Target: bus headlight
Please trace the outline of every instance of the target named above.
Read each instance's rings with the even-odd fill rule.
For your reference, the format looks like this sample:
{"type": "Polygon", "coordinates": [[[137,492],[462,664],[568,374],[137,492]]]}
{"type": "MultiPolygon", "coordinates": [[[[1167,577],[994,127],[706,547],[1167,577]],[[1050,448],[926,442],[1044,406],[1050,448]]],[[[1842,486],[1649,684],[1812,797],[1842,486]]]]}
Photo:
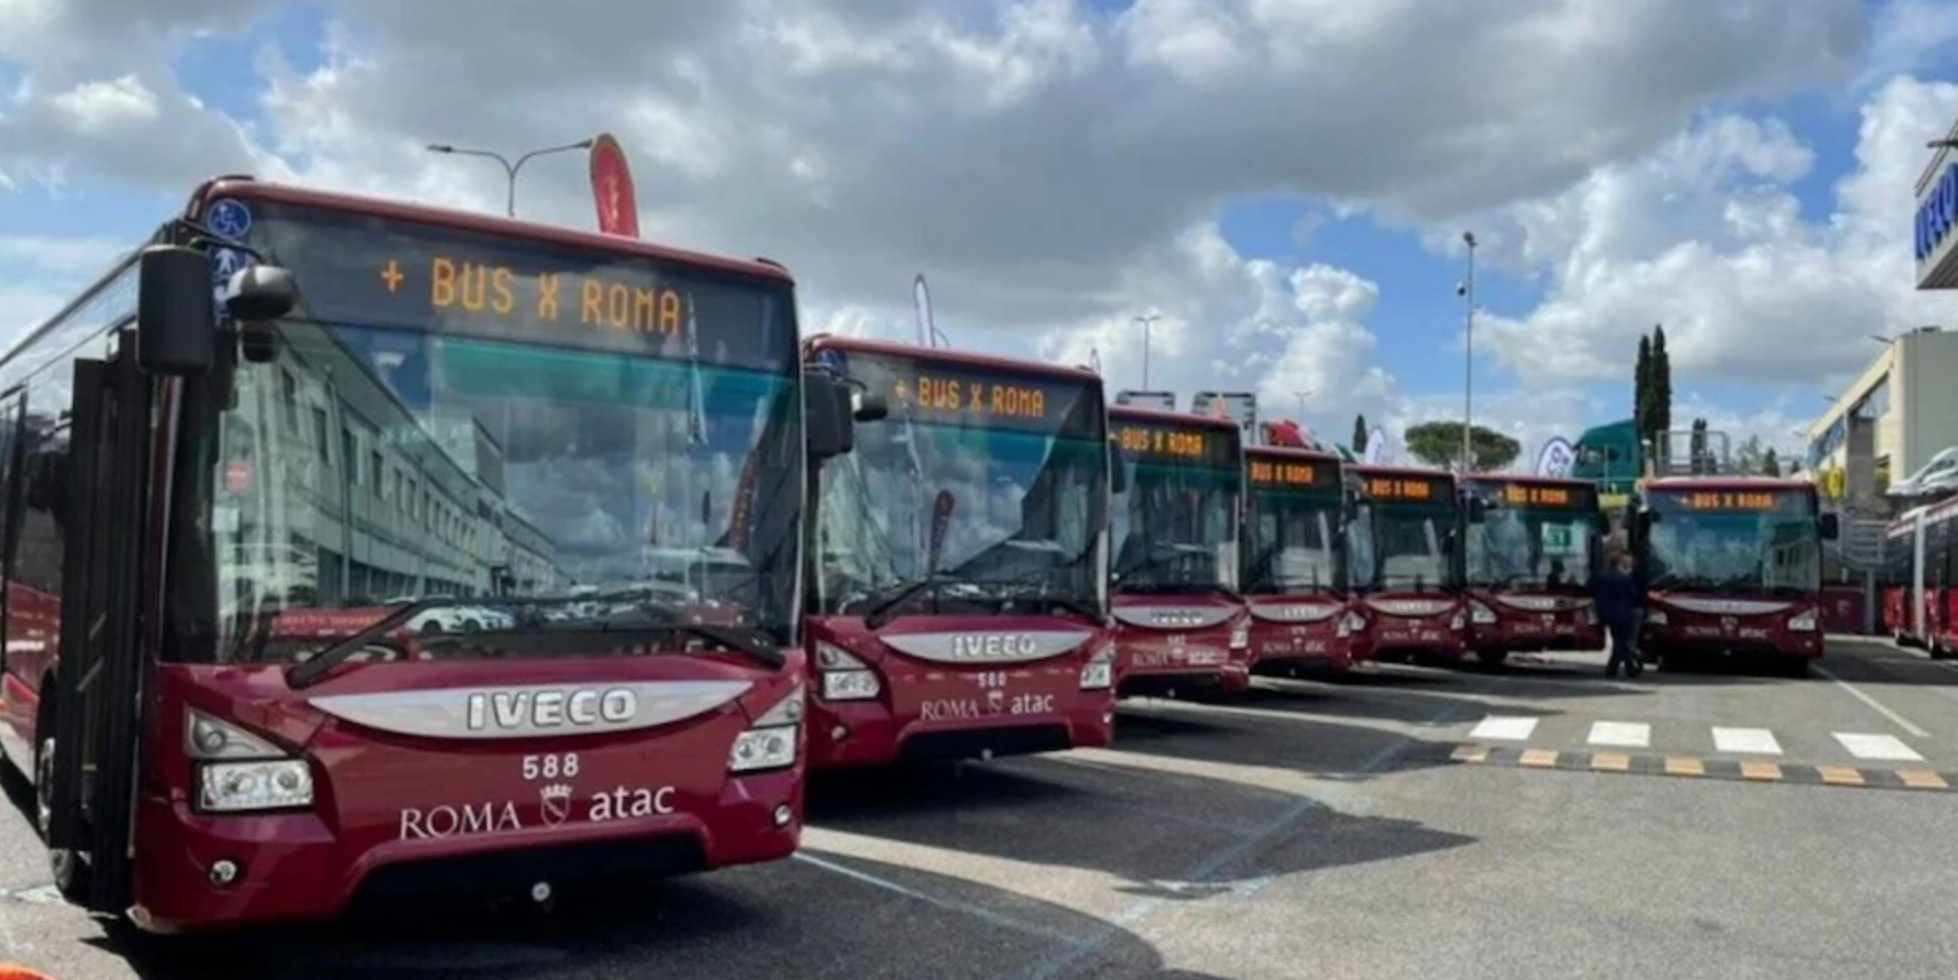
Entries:
{"type": "Polygon", "coordinates": [[[1450,629],[1457,631],[1464,629],[1466,622],[1466,617],[1463,611],[1457,610],[1451,619],[1450,624],[1450,629]]]}
{"type": "Polygon", "coordinates": [[[1470,611],[1473,622],[1478,625],[1492,625],[1498,622],[1498,616],[1493,609],[1480,602],[1470,602],[1470,611]]]}
{"type": "Polygon", "coordinates": [[[1080,677],[1080,689],[1085,690],[1102,690],[1111,687],[1113,683],[1113,672],[1116,655],[1116,646],[1112,641],[1103,645],[1082,669],[1080,677]]]}
{"type": "Polygon", "coordinates": [[[313,800],[313,783],[308,765],[302,760],[285,759],[241,762],[213,762],[200,765],[198,809],[205,812],[230,813],[290,809],[311,807],[313,800]]]}
{"type": "Polygon", "coordinates": [[[731,749],[728,766],[730,771],[739,773],[784,768],[795,764],[805,697],[803,686],[799,682],[784,699],[762,715],[735,739],[731,749]]]}
{"type": "Polygon", "coordinates": [[[1812,632],[1818,628],[1818,618],[1815,609],[1809,609],[1789,619],[1786,627],[1791,631],[1812,632]]]}
{"type": "Polygon", "coordinates": [[[1229,637],[1229,650],[1243,650],[1249,647],[1249,623],[1241,623],[1233,627],[1229,637]]]}
{"type": "Polygon", "coordinates": [[[824,641],[814,643],[818,670],[822,682],[821,697],[827,701],[867,700],[878,696],[882,688],[877,675],[862,661],[840,647],[824,641]]]}
{"type": "Polygon", "coordinates": [[[234,813],[308,808],[313,804],[313,781],[309,765],[266,740],[235,725],[194,710],[186,710],[186,754],[192,759],[198,791],[195,810],[212,813],[234,813]]]}

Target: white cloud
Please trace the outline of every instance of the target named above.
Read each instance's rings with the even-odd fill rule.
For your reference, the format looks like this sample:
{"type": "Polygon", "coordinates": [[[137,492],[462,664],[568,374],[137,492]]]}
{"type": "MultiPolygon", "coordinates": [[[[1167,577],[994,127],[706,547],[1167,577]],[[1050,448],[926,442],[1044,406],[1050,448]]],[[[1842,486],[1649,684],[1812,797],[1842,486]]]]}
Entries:
{"type": "Polygon", "coordinates": [[[1602,168],[1564,193],[1513,206],[1473,219],[1478,229],[1486,225],[1498,260],[1534,270],[1549,278],[1548,295],[1538,307],[1512,319],[1492,318],[1485,336],[1498,357],[1531,385],[1625,378],[1638,335],[1664,323],[1678,388],[1716,380],[1760,380],[1816,387],[1869,359],[1867,334],[1938,320],[1938,297],[1915,292],[1909,245],[1912,188],[1924,161],[1924,134],[1942,132],[1958,114],[1958,86],[1901,78],[1881,88],[1863,108],[1855,171],[1835,185],[1835,208],[1823,221],[1804,220],[1790,184],[1808,173],[1813,157],[1782,124],[1722,116],[1706,119],[1641,161],[1602,168]]]}

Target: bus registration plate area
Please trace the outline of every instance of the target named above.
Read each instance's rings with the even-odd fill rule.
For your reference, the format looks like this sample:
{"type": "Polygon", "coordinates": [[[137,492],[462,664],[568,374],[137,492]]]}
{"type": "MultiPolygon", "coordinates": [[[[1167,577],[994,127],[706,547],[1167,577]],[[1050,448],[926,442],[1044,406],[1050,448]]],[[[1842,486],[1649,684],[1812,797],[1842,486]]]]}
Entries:
{"type": "Polygon", "coordinates": [[[1033,715],[1052,715],[1064,709],[1054,668],[1036,670],[986,670],[937,678],[923,685],[918,703],[918,716],[924,722],[951,722],[1033,715]]]}

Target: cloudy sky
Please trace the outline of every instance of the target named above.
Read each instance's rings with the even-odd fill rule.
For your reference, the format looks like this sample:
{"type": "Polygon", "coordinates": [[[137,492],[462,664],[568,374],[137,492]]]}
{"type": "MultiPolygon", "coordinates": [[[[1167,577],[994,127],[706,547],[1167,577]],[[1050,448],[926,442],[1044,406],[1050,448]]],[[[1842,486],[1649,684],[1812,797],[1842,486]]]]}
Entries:
{"type": "MultiPolygon", "coordinates": [[[[612,130],[630,153],[648,238],[786,262],[801,281],[806,326],[895,338],[911,337],[910,280],[928,275],[940,325],[958,346],[1081,363],[1094,351],[1117,388],[1142,385],[1141,313],[1153,313],[1152,387],[1250,389],[1282,411],[1344,440],[1356,411],[1393,428],[1462,411],[1464,228],[1477,232],[1476,414],[1526,442],[1629,415],[1631,359],[1639,332],[1664,322],[1674,351],[1676,419],[1706,414],[1717,427],[1782,444],[1876,351],[1868,335],[1953,320],[1947,296],[1914,294],[1909,250],[1914,181],[1958,111],[1958,6],[1939,0],[740,0],[715,3],[283,2],[249,0],[0,0],[0,335],[17,336],[175,207],[200,177],[230,171],[494,211],[505,188],[494,163],[426,153],[429,141],[518,151],[612,130]]],[[[589,228],[596,223],[581,160],[538,159],[522,175],[521,214],[589,228]]]]}

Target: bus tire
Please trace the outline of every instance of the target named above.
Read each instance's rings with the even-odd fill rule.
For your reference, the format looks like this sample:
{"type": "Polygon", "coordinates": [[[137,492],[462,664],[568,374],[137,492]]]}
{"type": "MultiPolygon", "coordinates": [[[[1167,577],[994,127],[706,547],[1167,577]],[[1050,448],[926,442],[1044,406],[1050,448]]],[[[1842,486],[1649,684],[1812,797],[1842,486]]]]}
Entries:
{"type": "Polygon", "coordinates": [[[1507,659],[1508,651],[1499,649],[1483,649],[1475,651],[1476,657],[1481,664],[1491,669],[1500,668],[1507,659]]]}
{"type": "MultiPolygon", "coordinates": [[[[44,697],[37,718],[35,732],[35,827],[46,845],[52,821],[52,786],[57,745],[54,735],[54,702],[52,697],[44,697]]],[[[65,898],[75,900],[86,894],[88,866],[79,853],[66,849],[58,849],[47,846],[49,871],[54,885],[65,898]]],[[[40,689],[47,692],[54,689],[51,680],[40,689]]]]}

